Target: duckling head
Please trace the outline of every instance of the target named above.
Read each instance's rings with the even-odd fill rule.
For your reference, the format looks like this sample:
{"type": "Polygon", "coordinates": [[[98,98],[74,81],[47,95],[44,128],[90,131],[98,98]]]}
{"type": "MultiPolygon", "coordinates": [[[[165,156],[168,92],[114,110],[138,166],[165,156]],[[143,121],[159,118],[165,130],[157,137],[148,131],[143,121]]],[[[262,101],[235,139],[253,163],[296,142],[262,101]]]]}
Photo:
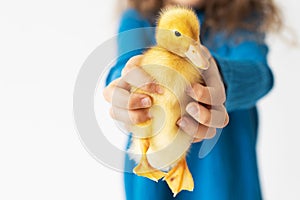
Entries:
{"type": "Polygon", "coordinates": [[[171,7],[173,8],[168,8],[162,11],[159,19],[157,24],[156,39],[158,46],[166,49],[169,51],[189,60],[193,65],[201,69],[208,69],[208,59],[209,57],[201,47],[199,39],[200,33],[200,25],[197,17],[194,12],[190,9],[181,7],[171,7]]]}

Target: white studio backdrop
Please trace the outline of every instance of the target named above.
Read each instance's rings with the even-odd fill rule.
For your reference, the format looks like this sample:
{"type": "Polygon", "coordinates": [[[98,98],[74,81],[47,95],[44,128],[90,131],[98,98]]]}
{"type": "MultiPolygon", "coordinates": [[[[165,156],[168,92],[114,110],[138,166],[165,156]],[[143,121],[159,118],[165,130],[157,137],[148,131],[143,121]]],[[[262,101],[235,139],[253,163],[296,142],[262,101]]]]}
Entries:
{"type": "MultiPolygon", "coordinates": [[[[90,53],[104,41],[115,35],[118,19],[116,11],[117,4],[126,0],[103,1],[89,0],[85,1],[81,0],[74,1],[66,0],[41,1],[33,0],[24,1],[18,0],[7,1],[1,0],[0,5],[0,187],[0,199],[10,200],[17,199],[124,199],[122,180],[122,174],[103,166],[90,156],[81,143],[76,131],[73,118],[72,103],[73,91],[76,77],[83,63],[90,53]]],[[[267,39],[270,46],[269,60],[275,76],[275,86],[271,93],[259,102],[260,116],[260,129],[258,145],[259,166],[264,197],[268,200],[295,199],[300,199],[300,171],[299,152],[300,152],[298,124],[300,108],[299,82],[300,64],[300,47],[294,47],[288,44],[277,35],[272,35],[267,39]]],[[[114,123],[107,114],[108,104],[103,101],[101,88],[104,84],[100,82],[96,94],[95,108],[99,124],[104,124],[105,134],[110,142],[120,148],[124,148],[127,137],[114,127],[114,123]]],[[[294,31],[288,36],[300,39],[300,28],[298,24],[300,5],[297,0],[278,0],[285,16],[285,22],[294,31]]]]}

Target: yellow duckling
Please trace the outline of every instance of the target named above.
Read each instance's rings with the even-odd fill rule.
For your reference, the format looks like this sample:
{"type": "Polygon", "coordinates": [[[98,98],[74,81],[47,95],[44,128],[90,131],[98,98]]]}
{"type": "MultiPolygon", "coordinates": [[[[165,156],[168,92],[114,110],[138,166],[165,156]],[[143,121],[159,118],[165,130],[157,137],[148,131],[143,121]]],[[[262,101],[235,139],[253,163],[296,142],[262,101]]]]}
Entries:
{"type": "Polygon", "coordinates": [[[156,36],[157,45],[146,51],[142,60],[140,66],[158,82],[164,89],[164,94],[149,94],[135,87],[131,90],[135,92],[148,94],[152,99],[153,106],[150,111],[152,119],[144,123],[133,126],[131,130],[133,134],[131,146],[128,151],[132,159],[139,163],[133,170],[135,174],[157,181],[162,178],[166,181],[175,196],[182,190],[193,191],[194,185],[193,179],[186,162],[186,155],[193,140],[193,138],[179,129],[176,123],[182,115],[186,114],[185,108],[188,103],[193,100],[185,94],[186,87],[193,83],[203,83],[199,69],[206,69],[208,65],[204,52],[202,52],[199,40],[200,26],[197,17],[193,11],[189,9],[180,7],[173,7],[162,11],[157,25],[156,36]]]}

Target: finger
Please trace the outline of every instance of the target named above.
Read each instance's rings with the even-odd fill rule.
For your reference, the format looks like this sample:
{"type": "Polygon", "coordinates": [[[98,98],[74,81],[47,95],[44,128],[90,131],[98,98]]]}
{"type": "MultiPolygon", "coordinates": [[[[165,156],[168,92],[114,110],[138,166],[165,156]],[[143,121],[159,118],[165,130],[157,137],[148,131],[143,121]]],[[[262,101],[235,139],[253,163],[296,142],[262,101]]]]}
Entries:
{"type": "Polygon", "coordinates": [[[110,83],[107,87],[105,87],[103,91],[103,95],[106,101],[110,103],[111,103],[113,94],[116,88],[117,89],[123,89],[129,91],[131,87],[131,86],[120,78],[116,79],[110,83]]]}
{"type": "Polygon", "coordinates": [[[112,107],[110,110],[110,114],[112,118],[118,121],[120,121],[126,124],[131,124],[133,125],[148,121],[149,120],[151,119],[151,116],[149,112],[149,109],[145,109],[131,110],[124,109],[116,107],[112,107]]]}
{"type": "Polygon", "coordinates": [[[122,76],[127,73],[133,68],[139,66],[142,60],[143,56],[144,55],[136,55],[138,56],[134,56],[130,58],[127,62],[125,66],[122,70],[121,75],[122,76]]]}
{"type": "Polygon", "coordinates": [[[204,139],[200,138],[195,138],[192,143],[197,143],[202,141],[204,139]]]}
{"type": "Polygon", "coordinates": [[[103,93],[104,96],[106,100],[114,106],[125,109],[134,109],[147,108],[151,107],[152,103],[151,99],[148,95],[139,93],[131,93],[125,89],[114,86],[108,86],[112,88],[106,88],[103,93]]]}
{"type": "Polygon", "coordinates": [[[131,95],[128,91],[121,89],[117,89],[119,88],[115,89],[113,94],[111,104],[114,106],[125,109],[136,110],[134,109],[148,108],[152,106],[152,102],[150,97],[149,96],[145,94],[135,93],[131,93],[131,95]]]}
{"type": "Polygon", "coordinates": [[[113,87],[114,86],[118,86],[116,87],[122,88],[128,91],[130,91],[131,87],[131,85],[125,81],[122,77],[121,77],[117,79],[112,82],[113,87]]]}
{"type": "Polygon", "coordinates": [[[207,69],[210,65],[210,60],[212,57],[209,51],[205,46],[201,45],[200,44],[201,57],[205,60],[204,65],[204,69],[207,69]]]}
{"type": "Polygon", "coordinates": [[[210,59],[214,59],[213,58],[210,52],[207,47],[201,44],[200,46],[201,50],[202,55],[203,53],[203,57],[204,57],[208,60],[210,61],[210,59]]]}
{"type": "Polygon", "coordinates": [[[215,136],[216,132],[216,129],[211,127],[208,127],[204,125],[200,124],[193,119],[187,116],[183,116],[179,121],[178,119],[177,125],[186,133],[194,137],[195,140],[199,142],[200,141],[204,139],[209,139],[215,136]]]}
{"type": "MultiPolygon", "coordinates": [[[[146,94],[132,93],[129,92],[131,86],[121,78],[118,78],[109,84],[103,91],[103,95],[106,101],[107,101],[113,105],[122,108],[131,109],[149,108],[152,104],[151,98],[147,95],[146,94]]],[[[151,84],[146,86],[147,87],[151,87],[151,84]]]]}
{"type": "MultiPolygon", "coordinates": [[[[209,60],[210,66],[207,70],[203,71],[202,74],[204,76],[206,85],[211,86],[218,86],[219,83],[222,83],[222,81],[219,71],[218,67],[213,57],[212,56],[209,60]]],[[[222,85],[224,84],[220,84],[222,85]]]]}
{"type": "Polygon", "coordinates": [[[217,128],[222,128],[226,126],[228,122],[228,115],[224,106],[215,106],[210,109],[209,109],[202,105],[195,102],[192,102],[187,105],[186,110],[196,121],[206,126],[217,128]]]}
{"type": "Polygon", "coordinates": [[[122,71],[121,73],[122,75],[122,80],[135,87],[143,89],[145,91],[152,93],[157,93],[162,94],[164,89],[157,84],[156,84],[154,79],[141,68],[140,66],[141,60],[142,62],[143,55],[139,55],[133,57],[129,59],[122,71]]]}
{"type": "Polygon", "coordinates": [[[123,75],[122,79],[129,84],[134,87],[139,88],[147,92],[154,93],[162,94],[163,93],[163,89],[159,84],[155,83],[155,80],[141,68],[139,67],[133,67],[123,75]]]}
{"type": "Polygon", "coordinates": [[[143,55],[139,55],[133,57],[129,59],[122,71],[121,73],[124,81],[135,87],[143,89],[145,91],[152,93],[163,93],[163,89],[158,85],[157,85],[152,77],[139,67],[143,57],[143,55]]]}
{"type": "Polygon", "coordinates": [[[111,82],[108,86],[104,88],[103,93],[103,95],[106,101],[110,103],[112,102],[112,97],[116,89],[119,90],[127,90],[129,91],[131,87],[129,84],[121,80],[123,79],[119,78],[111,82]]]}
{"type": "Polygon", "coordinates": [[[198,83],[194,83],[196,84],[192,84],[192,86],[187,88],[186,93],[195,100],[202,103],[209,105],[223,105],[225,102],[226,98],[225,91],[219,91],[219,89],[214,87],[209,87],[202,85],[198,83]]]}
{"type": "Polygon", "coordinates": [[[211,57],[209,61],[210,63],[210,67],[206,70],[202,72],[202,76],[204,80],[206,85],[208,88],[208,92],[211,92],[206,94],[210,95],[212,97],[210,101],[212,102],[211,105],[219,105],[224,102],[226,98],[225,99],[226,96],[224,84],[221,77],[218,67],[214,59],[211,57]]]}

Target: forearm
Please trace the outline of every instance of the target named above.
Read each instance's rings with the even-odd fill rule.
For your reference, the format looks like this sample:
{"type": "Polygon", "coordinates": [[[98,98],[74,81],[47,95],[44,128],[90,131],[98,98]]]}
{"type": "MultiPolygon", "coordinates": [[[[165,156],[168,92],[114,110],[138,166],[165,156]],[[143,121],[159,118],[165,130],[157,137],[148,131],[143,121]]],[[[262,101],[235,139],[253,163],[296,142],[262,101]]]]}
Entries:
{"type": "Polygon", "coordinates": [[[225,104],[228,111],[238,110],[241,109],[246,109],[255,106],[258,100],[269,92],[273,86],[273,75],[269,67],[266,63],[260,61],[250,60],[233,60],[222,58],[215,56],[217,62],[226,88],[226,93],[227,99],[225,104]]]}

